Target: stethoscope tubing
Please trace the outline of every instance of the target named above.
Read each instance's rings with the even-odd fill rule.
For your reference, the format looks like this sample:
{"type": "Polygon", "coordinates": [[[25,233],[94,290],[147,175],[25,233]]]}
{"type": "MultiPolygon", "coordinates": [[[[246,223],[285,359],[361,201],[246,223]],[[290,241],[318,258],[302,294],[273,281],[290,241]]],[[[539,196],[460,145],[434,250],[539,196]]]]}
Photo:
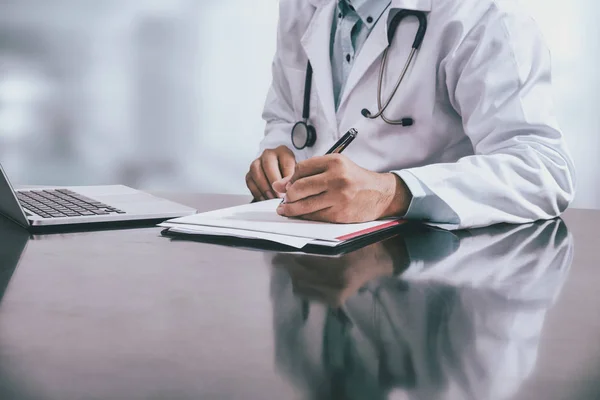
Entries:
{"type": "Polygon", "coordinates": [[[401,120],[390,120],[385,117],[384,112],[388,107],[398,90],[405,77],[408,70],[417,51],[417,49],[413,48],[405,65],[402,72],[397,81],[393,90],[384,105],[382,107],[382,90],[384,75],[388,62],[389,47],[384,52],[380,70],[377,95],[377,100],[379,111],[375,114],[366,117],[370,119],[375,119],[380,117],[387,123],[393,125],[402,125],[405,123],[401,120]]]}
{"type": "MultiPolygon", "coordinates": [[[[405,78],[412,63],[424,39],[427,29],[427,18],[425,13],[421,11],[405,10],[401,10],[392,19],[389,25],[388,34],[388,45],[383,54],[380,67],[378,84],[377,89],[377,98],[378,112],[372,115],[367,109],[363,109],[362,114],[365,118],[374,119],[381,117],[384,122],[391,125],[396,125],[409,126],[413,124],[413,118],[403,118],[400,120],[392,120],[387,118],[384,114],[405,78]],[[383,82],[387,68],[390,48],[397,29],[403,19],[408,16],[415,16],[419,21],[419,27],[415,36],[411,51],[401,73],[390,95],[384,103],[383,99],[383,82]]],[[[299,149],[310,146],[309,142],[315,143],[316,137],[316,131],[313,127],[309,125],[310,111],[310,102],[312,86],[313,69],[310,61],[308,61],[305,79],[305,85],[302,115],[302,120],[294,125],[292,132],[292,142],[295,147],[299,149]],[[299,148],[294,141],[295,131],[298,124],[303,124],[307,133],[307,140],[304,146],[299,148]]]]}
{"type": "Polygon", "coordinates": [[[310,112],[310,102],[312,87],[312,83],[313,69],[310,60],[307,64],[307,68],[306,72],[305,83],[304,99],[303,108],[302,118],[304,123],[308,123],[309,116],[310,112]]]}

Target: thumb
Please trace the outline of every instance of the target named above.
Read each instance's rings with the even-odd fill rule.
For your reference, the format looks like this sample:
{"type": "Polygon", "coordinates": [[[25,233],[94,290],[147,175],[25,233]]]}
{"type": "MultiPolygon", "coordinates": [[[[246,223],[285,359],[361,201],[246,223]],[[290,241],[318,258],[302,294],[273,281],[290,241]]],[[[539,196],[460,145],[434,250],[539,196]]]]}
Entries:
{"type": "Polygon", "coordinates": [[[288,176],[274,182],[273,185],[273,189],[277,192],[283,194],[287,192],[286,186],[292,178],[292,174],[288,176]]]}
{"type": "Polygon", "coordinates": [[[280,155],[278,159],[280,168],[281,176],[284,177],[290,176],[294,174],[296,166],[296,160],[294,154],[289,149],[285,148],[286,151],[280,155]]]}

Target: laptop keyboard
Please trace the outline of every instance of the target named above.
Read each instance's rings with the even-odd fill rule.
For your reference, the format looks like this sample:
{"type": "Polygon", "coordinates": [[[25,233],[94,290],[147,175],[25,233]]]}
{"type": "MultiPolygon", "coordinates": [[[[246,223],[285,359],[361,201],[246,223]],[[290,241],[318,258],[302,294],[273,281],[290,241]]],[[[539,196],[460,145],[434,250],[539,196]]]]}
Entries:
{"type": "Polygon", "coordinates": [[[87,216],[104,215],[125,214],[125,211],[120,210],[66,189],[58,189],[54,190],[38,190],[22,191],[16,192],[17,197],[23,208],[44,218],[57,218],[87,216]]]}

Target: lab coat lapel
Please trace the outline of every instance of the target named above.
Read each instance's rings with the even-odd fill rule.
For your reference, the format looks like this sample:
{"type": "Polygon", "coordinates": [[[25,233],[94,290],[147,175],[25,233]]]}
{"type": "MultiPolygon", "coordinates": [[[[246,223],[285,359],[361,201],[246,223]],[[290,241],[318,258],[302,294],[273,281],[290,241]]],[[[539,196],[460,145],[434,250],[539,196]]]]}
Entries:
{"type": "Polygon", "coordinates": [[[337,131],[337,123],[333,91],[332,72],[330,54],[330,41],[333,19],[336,6],[336,1],[330,0],[328,1],[319,1],[317,7],[310,24],[307,30],[301,39],[301,43],[313,68],[313,84],[316,89],[319,96],[324,114],[328,122],[333,129],[337,131]]]}
{"type": "Polygon", "coordinates": [[[340,110],[352,91],[363,77],[366,72],[371,66],[380,56],[387,47],[387,17],[389,13],[389,8],[381,17],[381,19],[375,26],[364,44],[357,57],[350,73],[342,94],[339,106],[340,110]]]}
{"type": "Polygon", "coordinates": [[[372,66],[375,61],[379,59],[388,45],[388,38],[387,40],[389,18],[391,10],[406,9],[429,12],[427,11],[431,11],[431,0],[393,0],[388,8],[382,15],[370,34],[360,51],[346,83],[340,102],[339,108],[341,109],[343,105],[353,90],[364,76],[368,69],[372,66]]]}

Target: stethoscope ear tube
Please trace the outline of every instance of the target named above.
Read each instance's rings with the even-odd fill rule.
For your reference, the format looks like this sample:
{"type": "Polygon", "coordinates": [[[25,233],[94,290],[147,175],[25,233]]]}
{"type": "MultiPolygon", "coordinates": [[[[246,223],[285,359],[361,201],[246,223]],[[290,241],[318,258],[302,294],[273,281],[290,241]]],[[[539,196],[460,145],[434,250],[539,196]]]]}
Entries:
{"type": "Polygon", "coordinates": [[[416,14],[417,19],[418,18],[419,22],[419,26],[413,46],[414,49],[418,49],[420,48],[425,36],[427,28],[427,19],[424,13],[421,12],[416,14]]]}
{"type": "Polygon", "coordinates": [[[305,84],[304,97],[302,117],[305,123],[307,122],[310,116],[310,100],[311,94],[312,80],[313,70],[310,61],[307,64],[307,68],[305,80],[305,84]]]}
{"type": "MultiPolygon", "coordinates": [[[[394,125],[398,125],[402,126],[407,127],[414,125],[414,119],[410,117],[405,117],[398,121],[389,121],[384,119],[384,121],[390,124],[394,125]]],[[[361,113],[365,118],[374,119],[383,114],[379,114],[374,117],[368,109],[365,108],[361,110],[361,113]]]]}
{"type": "Polygon", "coordinates": [[[425,13],[420,11],[408,10],[405,9],[400,11],[394,16],[389,24],[388,35],[388,46],[391,46],[394,37],[397,29],[403,19],[409,16],[413,16],[417,18],[419,22],[419,27],[415,36],[415,39],[413,43],[413,49],[419,49],[424,39],[426,33],[427,27],[427,19],[425,13]]]}
{"type": "Polygon", "coordinates": [[[425,13],[419,11],[407,10],[400,10],[392,19],[388,28],[388,46],[383,53],[380,70],[377,92],[377,99],[378,113],[372,114],[368,109],[364,109],[360,112],[365,118],[374,119],[381,117],[383,121],[391,125],[410,126],[414,125],[414,119],[407,117],[397,120],[390,120],[384,114],[404,79],[413,60],[424,39],[427,28],[427,19],[425,13]],[[419,27],[413,43],[413,47],[402,71],[387,101],[382,102],[382,88],[383,80],[388,60],[389,50],[398,27],[402,20],[409,16],[415,16],[419,21],[419,27]]]}

